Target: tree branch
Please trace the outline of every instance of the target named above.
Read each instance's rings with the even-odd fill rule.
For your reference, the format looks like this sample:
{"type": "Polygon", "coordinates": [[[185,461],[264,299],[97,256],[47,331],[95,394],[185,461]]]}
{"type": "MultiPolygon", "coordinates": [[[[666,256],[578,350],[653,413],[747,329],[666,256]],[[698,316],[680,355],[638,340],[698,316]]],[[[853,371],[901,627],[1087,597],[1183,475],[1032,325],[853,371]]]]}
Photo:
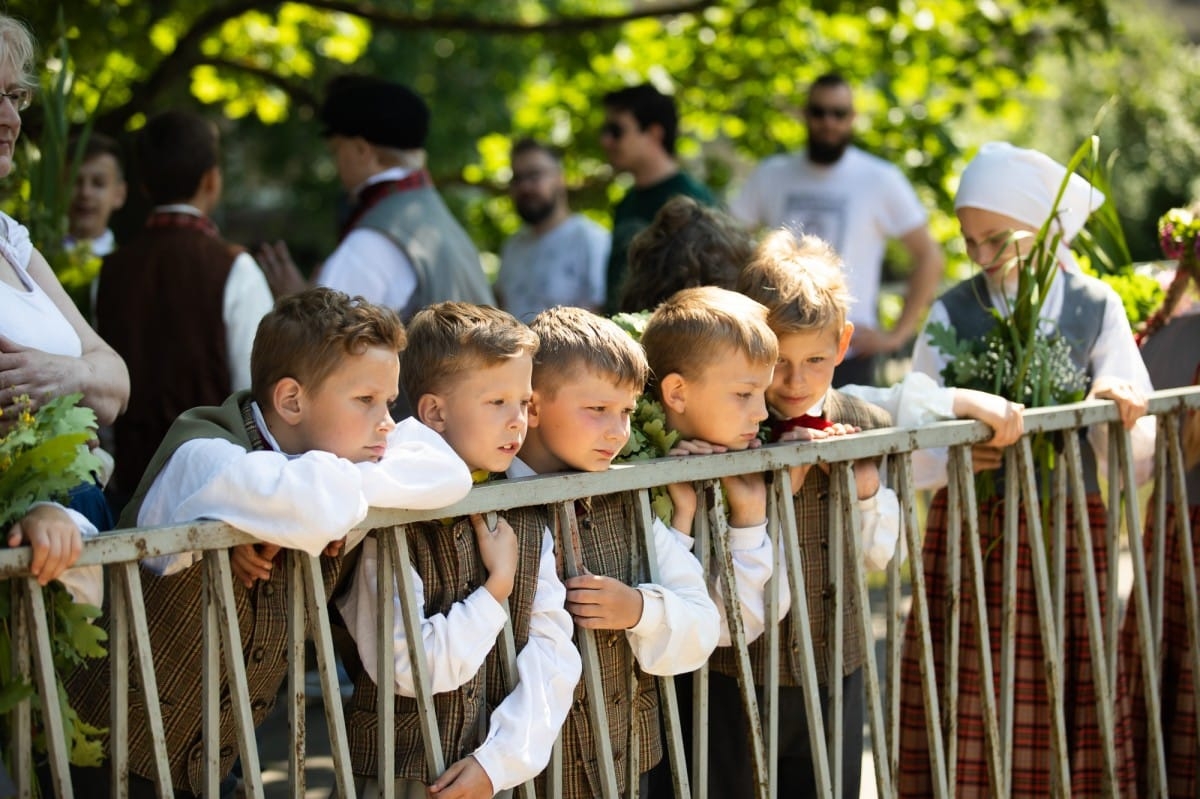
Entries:
{"type": "Polygon", "coordinates": [[[319,105],[319,98],[304,84],[296,81],[292,81],[266,68],[240,61],[216,57],[210,58],[205,57],[197,61],[196,66],[207,65],[251,75],[284,91],[295,106],[315,108],[319,105]]]}

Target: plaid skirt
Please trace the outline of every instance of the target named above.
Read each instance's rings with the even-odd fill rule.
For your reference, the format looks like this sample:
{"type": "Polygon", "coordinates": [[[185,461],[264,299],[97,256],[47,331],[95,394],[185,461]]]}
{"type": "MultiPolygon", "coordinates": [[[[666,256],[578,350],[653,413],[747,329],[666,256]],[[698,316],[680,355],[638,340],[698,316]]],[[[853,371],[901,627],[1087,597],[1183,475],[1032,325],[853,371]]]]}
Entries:
{"type": "MultiPolygon", "coordinates": [[[[1161,721],[1167,766],[1169,796],[1193,799],[1198,795],[1197,761],[1200,756],[1200,742],[1197,735],[1196,699],[1193,674],[1190,663],[1190,646],[1184,594],[1183,554],[1175,529],[1176,506],[1171,502],[1167,506],[1166,524],[1163,617],[1163,635],[1160,666],[1161,721]]],[[[1150,796],[1146,763],[1148,721],[1143,694],[1142,661],[1137,642],[1138,626],[1132,602],[1126,614],[1121,633],[1120,650],[1121,667],[1128,679],[1131,731],[1138,770],[1138,795],[1150,796]]],[[[1145,543],[1147,567],[1152,568],[1153,536],[1151,511],[1146,523],[1145,543]]],[[[1200,505],[1192,505],[1190,514],[1193,536],[1200,534],[1200,505]]],[[[1200,569],[1200,559],[1193,553],[1194,562],[1200,569]]]]}
{"type": "MultiPolygon", "coordinates": [[[[1022,513],[1015,588],[1014,651],[1014,684],[1011,792],[1012,797],[1046,797],[1051,795],[1050,718],[1030,551],[1022,513]]],[[[1062,670],[1068,758],[1074,797],[1103,795],[1103,753],[1099,733],[1092,663],[1087,634],[1083,584],[1071,520],[1066,549],[1065,626],[1062,670]]],[[[992,797],[987,766],[974,603],[969,588],[970,568],[965,544],[962,548],[962,579],[958,685],[956,781],[950,792],[957,797],[992,797]]],[[[907,797],[933,796],[933,792],[916,629],[910,617],[903,642],[899,795],[907,797]]],[[[948,500],[945,489],[937,494],[930,510],[922,554],[926,583],[935,668],[941,711],[945,714],[944,678],[949,607],[949,561],[947,557],[948,500]]],[[[1000,543],[1004,527],[1003,498],[982,502],[979,522],[984,564],[984,582],[997,705],[999,696],[1003,578],[1003,548],[1000,543]]],[[[1103,613],[1108,558],[1105,544],[1106,510],[1098,495],[1088,495],[1088,512],[1093,535],[1093,551],[1103,613]]],[[[1123,796],[1133,796],[1134,771],[1127,713],[1115,713],[1118,778],[1123,796]]],[[[1068,507],[1068,518],[1073,520],[1073,509],[1068,507]]]]}

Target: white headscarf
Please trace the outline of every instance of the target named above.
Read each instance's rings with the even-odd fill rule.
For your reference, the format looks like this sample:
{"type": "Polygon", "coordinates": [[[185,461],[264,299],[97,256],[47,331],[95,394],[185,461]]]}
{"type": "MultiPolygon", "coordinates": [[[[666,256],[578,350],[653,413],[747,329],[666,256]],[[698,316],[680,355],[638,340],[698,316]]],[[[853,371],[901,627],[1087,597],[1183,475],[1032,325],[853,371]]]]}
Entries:
{"type": "MultiPolygon", "coordinates": [[[[1017,147],[1004,142],[991,142],[984,145],[963,172],[955,199],[955,209],[970,207],[1001,214],[1017,220],[1038,230],[1049,216],[1059,189],[1067,173],[1065,167],[1041,152],[1017,147]]],[[[1079,175],[1072,173],[1057,211],[1057,227],[1063,234],[1058,253],[1060,262],[1077,272],[1078,267],[1067,246],[1083,228],[1088,218],[1105,200],[1104,194],[1079,175]]]]}

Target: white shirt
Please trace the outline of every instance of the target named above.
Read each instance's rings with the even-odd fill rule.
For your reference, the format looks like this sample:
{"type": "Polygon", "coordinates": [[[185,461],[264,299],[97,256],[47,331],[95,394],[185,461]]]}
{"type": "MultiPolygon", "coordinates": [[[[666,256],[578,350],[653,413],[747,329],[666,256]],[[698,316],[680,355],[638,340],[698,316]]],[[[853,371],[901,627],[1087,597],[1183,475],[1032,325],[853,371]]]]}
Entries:
{"type": "MultiPolygon", "coordinates": [[[[1112,288],[1093,278],[1084,278],[1100,284],[1105,296],[1104,314],[1097,339],[1089,353],[1089,369],[1095,380],[1105,376],[1129,382],[1139,391],[1148,394],[1154,390],[1137,347],[1120,299],[1112,288]]],[[[917,450],[913,455],[914,482],[919,489],[932,489],[946,485],[948,454],[945,448],[917,450]]],[[[1152,415],[1139,420],[1131,432],[1132,454],[1137,481],[1144,482],[1150,475],[1155,440],[1156,422],[1152,415]]],[[[927,374],[940,384],[945,384],[941,374],[947,363],[944,354],[931,343],[923,330],[915,344],[911,370],[927,374]]],[[[1064,294],[1063,281],[1055,279],[1050,285],[1039,318],[1055,324],[1061,314],[1064,294]]],[[[1099,425],[1089,430],[1089,441],[1095,453],[1101,475],[1107,458],[1108,438],[1105,426],[1099,425]]],[[[949,315],[940,298],[931,308],[926,325],[936,323],[950,325],[949,315]]],[[[1009,303],[1004,303],[999,293],[989,287],[990,299],[993,307],[1006,314],[1009,303]]]]}
{"type": "Polygon", "coordinates": [[[927,214],[905,176],[893,165],[850,145],[838,161],[829,165],[814,164],[804,152],[767,158],[755,169],[729,207],[732,215],[749,224],[762,227],[797,226],[801,232],[818,236],[832,245],[844,261],[848,286],[854,297],[848,316],[850,322],[873,329],[879,326],[877,304],[883,259],[888,239],[900,238],[926,224],[927,214]]]}
{"type": "MultiPolygon", "coordinates": [[[[369,302],[399,311],[405,308],[417,288],[417,274],[407,254],[383,233],[373,229],[359,227],[352,230],[325,261],[319,272],[317,281],[319,285],[339,290],[351,296],[361,296],[369,302]]],[[[415,170],[397,167],[373,175],[352,193],[356,199],[366,187],[377,183],[403,179],[415,170]]]]}
{"type": "MultiPolygon", "coordinates": [[[[464,497],[472,484],[468,469],[441,437],[412,418],[401,421],[388,437],[386,453],[379,463],[356,463],[316,449],[296,456],[280,453],[255,404],[255,420],[272,450],[250,451],[222,439],[193,439],[180,446],[162,469],[147,494],[137,517],[139,527],[177,524],[200,519],[224,521],[266,543],[319,555],[328,544],[341,539],[365,518],[369,507],[422,509],[444,507],[464,497]]],[[[143,565],[157,574],[170,574],[184,570],[200,560],[202,552],[189,552],[143,560],[143,565]]],[[[347,541],[348,549],[361,541],[361,534],[347,541]]]]}
{"type": "Polygon", "coordinates": [[[611,237],[608,230],[581,214],[574,214],[553,229],[541,235],[526,225],[504,243],[496,289],[503,298],[504,309],[526,323],[543,310],[559,305],[596,309],[603,307],[605,299],[606,273],[611,237]]]}
{"type": "MultiPolygon", "coordinates": [[[[491,714],[488,735],[473,754],[498,792],[528,781],[545,768],[558,733],[567,716],[582,669],[580,656],[572,640],[573,620],[564,608],[566,589],[557,575],[552,536],[547,528],[543,535],[536,588],[532,603],[528,641],[517,656],[518,685],[491,714]]],[[[478,673],[508,619],[505,610],[483,586],[464,599],[453,604],[449,612],[421,618],[422,641],[435,694],[456,690],[478,673]]],[[[350,588],[338,602],[338,608],[357,645],[359,656],[370,678],[378,685],[376,636],[378,600],[378,553],[375,539],[366,538],[350,588]]],[[[398,590],[393,592],[393,690],[401,696],[416,696],[398,590]]],[[[420,613],[424,606],[423,582],[415,569],[411,570],[416,592],[413,600],[420,613]]]]}
{"type": "Polygon", "coordinates": [[[0,268],[11,268],[21,282],[23,290],[0,281],[0,334],[22,346],[33,348],[54,355],[78,357],[82,354],[82,344],[77,332],[51,299],[29,274],[28,267],[34,249],[27,229],[6,214],[0,213],[0,268]]]}

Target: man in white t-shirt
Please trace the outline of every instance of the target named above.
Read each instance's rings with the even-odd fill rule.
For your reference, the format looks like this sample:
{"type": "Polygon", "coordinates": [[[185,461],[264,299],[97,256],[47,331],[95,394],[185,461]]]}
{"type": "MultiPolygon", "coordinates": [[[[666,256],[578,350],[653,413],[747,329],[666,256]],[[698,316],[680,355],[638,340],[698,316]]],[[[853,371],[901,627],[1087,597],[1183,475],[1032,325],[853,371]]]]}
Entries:
{"type": "Polygon", "coordinates": [[[832,73],[819,77],[810,89],[804,115],[809,135],[806,152],[770,157],[758,166],[730,205],[731,214],[751,225],[771,228],[789,225],[827,240],[843,258],[848,283],[855,300],[848,317],[855,327],[849,355],[837,369],[833,385],[876,383],[876,357],[898,350],[912,338],[935,295],[945,262],[941,251],[929,232],[927,214],[905,176],[893,165],[851,145],[855,115],[851,88],[842,76],[832,73]],[[877,305],[884,256],[888,240],[897,238],[909,252],[913,265],[902,312],[893,330],[880,330],[877,305]]]}
{"type": "Polygon", "coordinates": [[[560,158],[550,147],[530,139],[523,139],[514,145],[511,156],[512,174],[509,193],[518,214],[526,224],[503,245],[499,275],[494,288],[502,308],[526,323],[545,309],[559,305],[572,306],[598,311],[604,306],[606,270],[611,238],[606,228],[580,214],[572,214],[568,204],[566,184],[560,158]]]}

